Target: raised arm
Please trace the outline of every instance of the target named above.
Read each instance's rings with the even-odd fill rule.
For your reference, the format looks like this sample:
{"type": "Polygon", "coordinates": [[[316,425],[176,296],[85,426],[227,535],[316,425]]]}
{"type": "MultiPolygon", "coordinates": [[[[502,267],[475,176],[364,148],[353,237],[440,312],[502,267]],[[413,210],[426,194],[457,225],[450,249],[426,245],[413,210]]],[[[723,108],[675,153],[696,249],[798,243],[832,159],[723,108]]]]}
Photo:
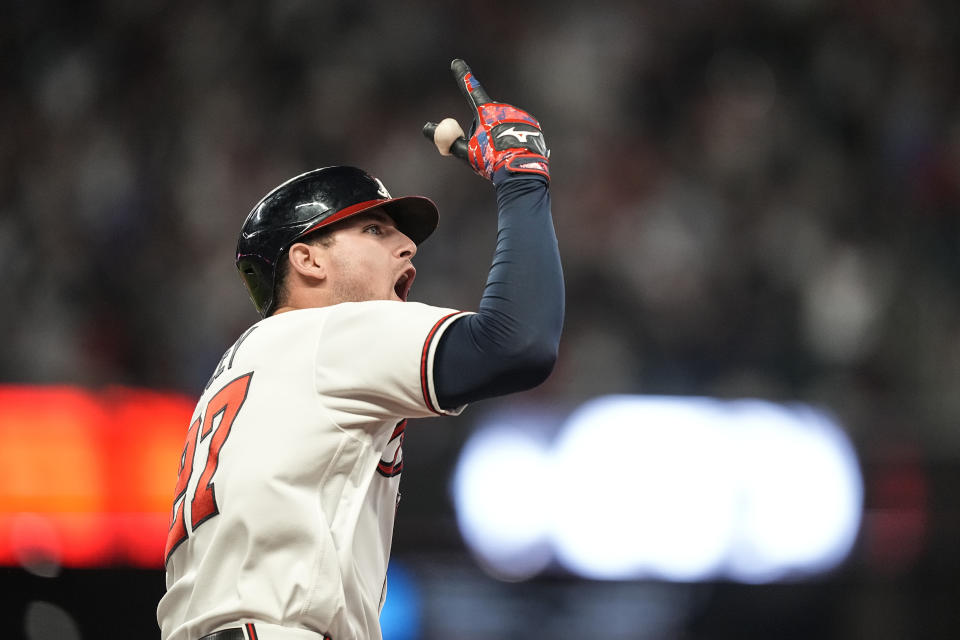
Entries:
{"type": "Polygon", "coordinates": [[[444,155],[455,155],[468,163],[480,175],[494,183],[498,208],[497,244],[478,313],[458,319],[443,335],[434,362],[434,376],[440,406],[449,409],[477,400],[533,388],[545,380],[554,366],[563,322],[564,306],[564,287],[558,247],[551,214],[549,188],[549,154],[538,122],[529,114],[508,104],[493,102],[463,60],[454,60],[450,68],[475,115],[469,136],[464,136],[457,122],[449,118],[436,125],[428,122],[423,131],[444,155]]]}

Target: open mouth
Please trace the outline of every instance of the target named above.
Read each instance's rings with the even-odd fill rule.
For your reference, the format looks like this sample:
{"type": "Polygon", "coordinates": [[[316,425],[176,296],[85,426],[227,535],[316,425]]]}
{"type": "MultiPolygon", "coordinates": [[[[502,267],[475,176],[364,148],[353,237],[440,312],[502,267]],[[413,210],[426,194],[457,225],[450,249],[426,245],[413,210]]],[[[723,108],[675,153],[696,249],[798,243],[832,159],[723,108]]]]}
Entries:
{"type": "Polygon", "coordinates": [[[410,266],[400,275],[394,286],[394,290],[399,299],[403,301],[407,300],[411,288],[416,275],[416,269],[412,266],[410,266]]]}

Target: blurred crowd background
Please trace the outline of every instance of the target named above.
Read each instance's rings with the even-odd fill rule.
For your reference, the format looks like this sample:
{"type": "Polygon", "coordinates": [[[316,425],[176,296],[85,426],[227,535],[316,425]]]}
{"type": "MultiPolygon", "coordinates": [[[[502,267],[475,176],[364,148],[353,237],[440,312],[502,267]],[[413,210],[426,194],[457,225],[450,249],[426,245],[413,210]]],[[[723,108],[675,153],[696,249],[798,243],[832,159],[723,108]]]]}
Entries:
{"type": "MultiPolygon", "coordinates": [[[[957,622],[960,446],[960,5],[950,0],[699,0],[578,3],[467,1],[90,2],[41,1],[7,1],[0,12],[0,334],[0,382],[140,386],[198,394],[221,354],[257,317],[232,263],[238,229],[254,202],[286,178],[321,165],[353,164],[379,176],[394,195],[427,194],[441,209],[440,229],[420,249],[414,301],[473,309],[482,291],[495,237],[493,189],[453,158],[441,158],[419,132],[424,122],[453,115],[466,126],[471,116],[448,71],[451,58],[464,57],[492,97],[526,108],[539,118],[552,151],[553,209],[568,284],[566,327],[558,367],[549,382],[524,400],[570,406],[604,393],[688,394],[807,402],[829,407],[845,425],[860,454],[867,483],[865,534],[849,567],[817,584],[745,588],[716,585],[683,591],[700,616],[652,631],[585,632],[567,617],[565,624],[585,637],[951,637],[957,622]]],[[[395,555],[458,551],[442,480],[481,406],[456,419],[421,422],[405,444],[409,461],[395,555]]],[[[569,584],[495,586],[485,589],[520,589],[528,622],[575,598],[569,584]]],[[[678,587],[635,584],[616,592],[641,610],[678,587]]],[[[163,578],[118,576],[117,584],[151,584],[143,600],[153,598],[163,578]]],[[[133,610],[149,618],[156,602],[139,602],[133,589],[125,593],[133,610]]],[[[494,616],[489,600],[477,599],[472,616],[494,616]]],[[[82,591],[83,578],[62,579],[82,591]]]]}

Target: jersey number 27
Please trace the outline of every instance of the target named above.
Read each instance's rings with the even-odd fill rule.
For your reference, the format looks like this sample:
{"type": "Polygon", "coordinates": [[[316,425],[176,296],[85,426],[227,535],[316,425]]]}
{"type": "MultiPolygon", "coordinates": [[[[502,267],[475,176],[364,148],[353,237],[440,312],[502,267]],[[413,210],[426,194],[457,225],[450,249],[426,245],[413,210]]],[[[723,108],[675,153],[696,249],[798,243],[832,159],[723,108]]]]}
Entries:
{"type": "Polygon", "coordinates": [[[186,493],[194,470],[194,456],[198,442],[210,437],[208,453],[190,503],[190,531],[194,531],[207,520],[219,513],[216,501],[213,476],[217,468],[220,451],[229,435],[233,423],[245,400],[253,372],[234,379],[211,398],[200,415],[189,428],[185,446],[181,457],[170,527],[166,541],[164,559],[166,563],[176,548],[188,538],[185,516],[186,493]],[[221,418],[214,429],[214,423],[221,418]]]}

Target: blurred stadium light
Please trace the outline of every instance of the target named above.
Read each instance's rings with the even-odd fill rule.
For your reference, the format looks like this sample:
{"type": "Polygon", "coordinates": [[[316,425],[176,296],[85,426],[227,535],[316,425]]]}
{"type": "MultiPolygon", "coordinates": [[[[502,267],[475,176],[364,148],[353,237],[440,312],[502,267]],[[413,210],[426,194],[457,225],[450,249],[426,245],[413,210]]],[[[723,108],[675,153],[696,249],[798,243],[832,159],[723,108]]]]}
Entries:
{"type": "Polygon", "coordinates": [[[762,583],[820,573],[836,567],[850,552],[860,527],[864,491],[858,460],[842,428],[827,414],[807,406],[786,406],[758,400],[721,401],[707,398],[608,396],[585,403],[569,417],[551,443],[539,435],[547,429],[530,429],[531,417],[527,412],[515,422],[507,413],[480,427],[467,443],[459,459],[452,486],[459,527],[468,546],[491,573],[505,579],[525,579],[537,574],[554,561],[573,574],[596,579],[650,578],[686,582],[720,578],[749,583],[762,583]]]}
{"type": "Polygon", "coordinates": [[[169,524],[173,483],[194,401],[182,395],[121,388],[93,392],[74,387],[0,386],[0,565],[21,566],[40,575],[54,574],[59,566],[78,567],[121,565],[160,568],[164,541],[169,524]]]}

